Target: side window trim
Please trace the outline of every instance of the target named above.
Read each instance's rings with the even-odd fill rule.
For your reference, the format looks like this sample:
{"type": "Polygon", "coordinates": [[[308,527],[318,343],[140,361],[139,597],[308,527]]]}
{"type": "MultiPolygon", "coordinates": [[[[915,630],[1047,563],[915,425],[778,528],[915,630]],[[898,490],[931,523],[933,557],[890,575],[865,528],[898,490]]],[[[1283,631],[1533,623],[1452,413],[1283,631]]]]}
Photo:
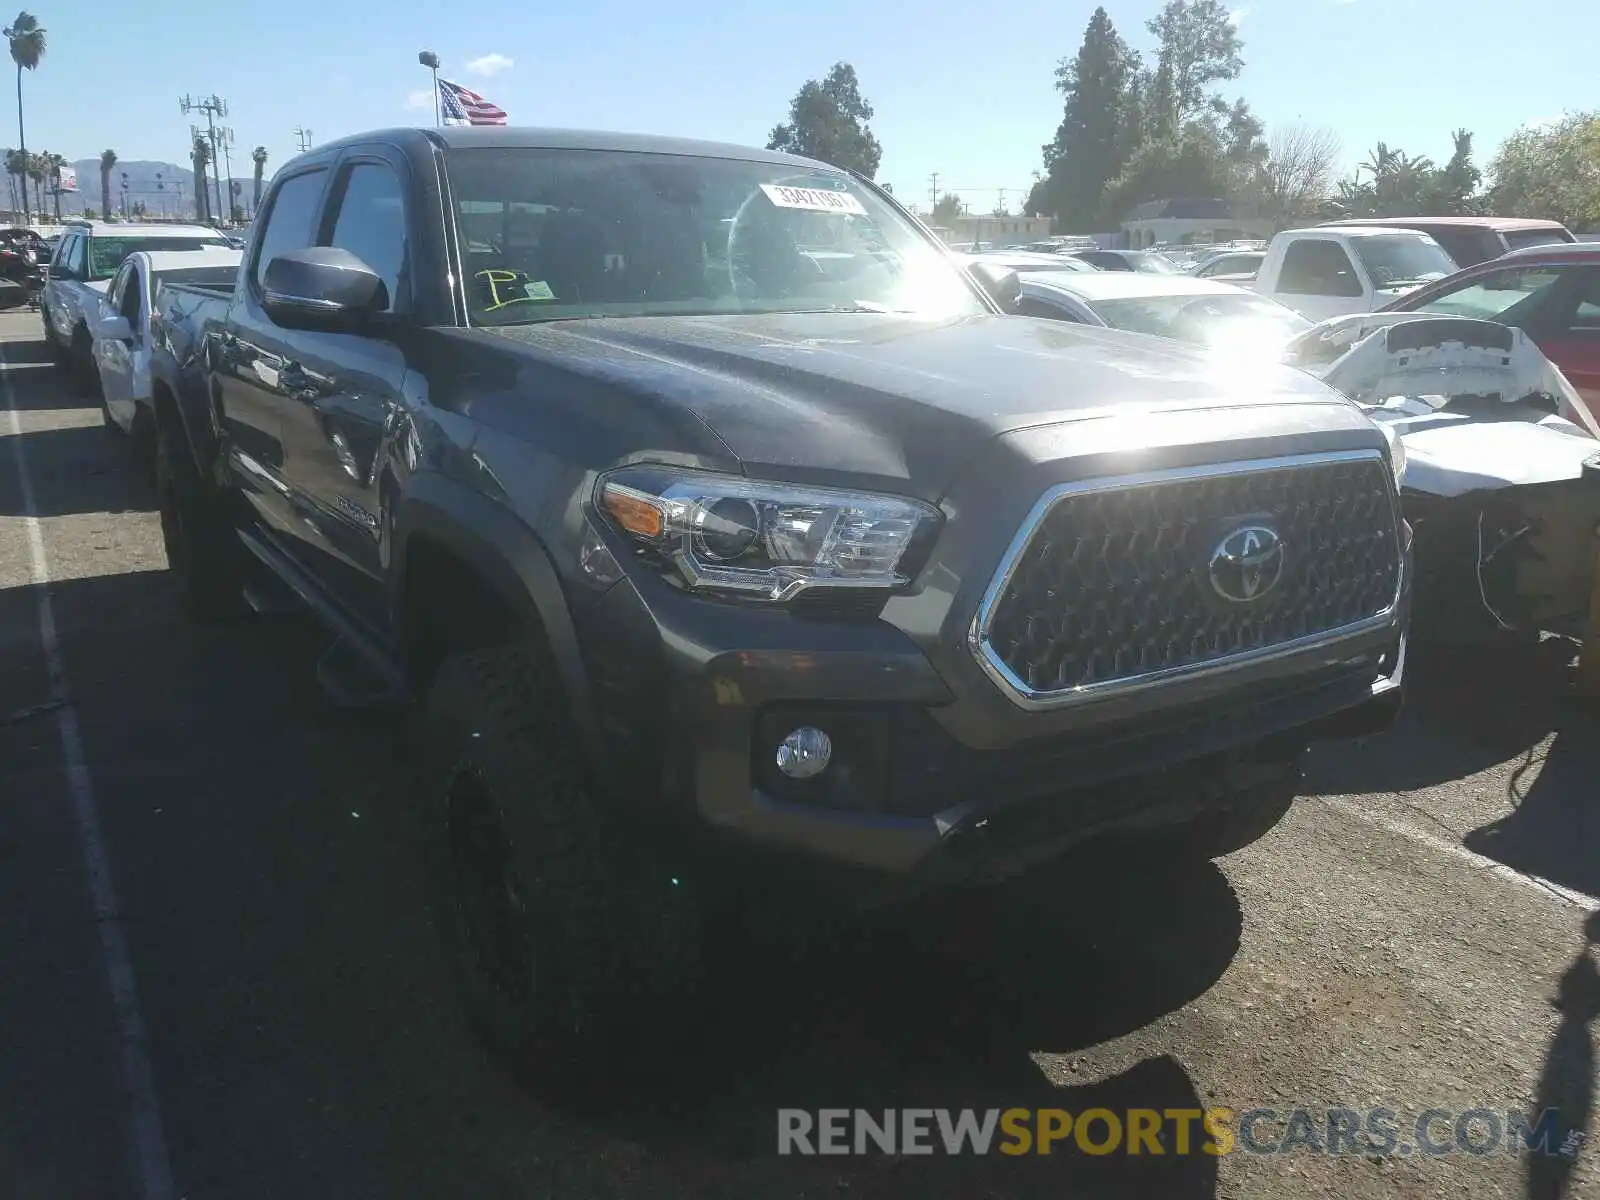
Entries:
{"type": "Polygon", "coordinates": [[[377,147],[356,147],[345,152],[335,164],[323,198],[314,243],[319,246],[331,245],[352,175],[360,166],[375,166],[388,171],[396,183],[401,203],[402,224],[407,250],[398,279],[398,295],[391,296],[387,317],[400,318],[411,315],[415,309],[411,258],[417,244],[406,164],[402,158],[397,158],[377,147]]]}
{"type": "Polygon", "coordinates": [[[307,246],[318,245],[318,236],[326,216],[329,180],[333,173],[332,164],[325,160],[307,164],[301,169],[274,182],[270,200],[265,209],[256,219],[260,224],[260,233],[253,238],[245,277],[251,296],[259,303],[263,295],[259,277],[262,266],[261,256],[279,200],[285,188],[294,181],[316,173],[322,176],[322,186],[314,202],[315,211],[307,233],[307,246]]]}

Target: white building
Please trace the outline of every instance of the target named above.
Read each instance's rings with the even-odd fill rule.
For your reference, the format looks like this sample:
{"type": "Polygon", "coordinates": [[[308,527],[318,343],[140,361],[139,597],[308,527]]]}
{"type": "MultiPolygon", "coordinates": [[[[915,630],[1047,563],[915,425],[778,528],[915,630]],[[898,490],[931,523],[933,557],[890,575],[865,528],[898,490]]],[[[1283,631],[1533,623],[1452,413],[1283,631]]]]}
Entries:
{"type": "Polygon", "coordinates": [[[1184,199],[1180,198],[1145,202],[1134,207],[1121,222],[1121,230],[1126,235],[1128,248],[1139,249],[1152,246],[1189,243],[1208,244],[1272,237],[1274,224],[1266,218],[1235,217],[1231,203],[1222,199],[1184,199]]]}

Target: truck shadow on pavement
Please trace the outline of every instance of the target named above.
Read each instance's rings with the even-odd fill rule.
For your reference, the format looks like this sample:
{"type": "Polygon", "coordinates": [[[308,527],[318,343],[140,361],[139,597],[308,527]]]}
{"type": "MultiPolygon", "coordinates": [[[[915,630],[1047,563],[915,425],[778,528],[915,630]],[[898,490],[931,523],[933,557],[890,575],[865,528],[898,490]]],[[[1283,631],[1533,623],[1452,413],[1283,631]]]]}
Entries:
{"type": "Polygon", "coordinates": [[[1585,925],[1585,945],[1561,978],[1552,1005],[1562,1016],[1547,1052],[1529,1117],[1533,1119],[1546,1109],[1559,1113],[1552,1153],[1530,1156],[1527,1163],[1526,1200],[1564,1200],[1589,1130],[1593,1110],[1596,1057],[1592,1026],[1600,1016],[1600,975],[1590,948],[1600,946],[1600,909],[1590,914],[1585,925]]]}
{"type": "MultiPolygon", "coordinates": [[[[1064,1109],[1076,1115],[1100,1107],[1125,1120],[1128,1109],[1201,1110],[1209,1104],[1181,1064],[1168,1055],[1138,1058],[1124,1070],[1102,1078],[1074,1053],[1129,1034],[1192,1001],[1221,977],[1238,948],[1242,916],[1232,889],[1214,863],[1178,863],[1132,847],[1099,848],[1002,886],[929,899],[853,927],[833,927],[801,940],[733,934],[714,986],[707,1026],[715,1038],[697,1042],[668,1090],[596,1118],[626,1137],[666,1153],[692,1148],[723,1160],[747,1160],[777,1153],[778,1109],[888,1109],[1064,1109]]],[[[1212,1197],[1217,1160],[1200,1152],[1199,1126],[1189,1154],[1177,1155],[1168,1122],[1163,1156],[1088,1155],[1068,1137],[1044,1155],[1002,1156],[1000,1135],[987,1156],[948,1156],[937,1146],[930,1157],[792,1158],[797,1171],[867,1195],[1212,1197]]]]}
{"type": "Polygon", "coordinates": [[[1439,651],[1413,657],[1404,708],[1391,731],[1356,744],[1338,743],[1318,748],[1307,773],[1306,794],[1337,795],[1413,791],[1464,778],[1532,751],[1551,733],[1576,715],[1563,701],[1572,681],[1573,643],[1552,637],[1533,647],[1491,652],[1439,651]]]}
{"type": "MultiPolygon", "coordinates": [[[[80,514],[152,512],[158,507],[149,466],[139,461],[130,440],[119,431],[98,423],[22,433],[21,437],[32,484],[35,516],[47,518],[80,514]]],[[[29,515],[16,486],[0,486],[0,517],[19,517],[29,515]]],[[[5,475],[15,475],[9,448],[3,454],[5,475]]],[[[79,408],[86,402],[79,401],[70,407],[79,408]]]]}
{"type": "MultiPolygon", "coordinates": [[[[50,589],[105,835],[114,855],[175,1156],[193,1186],[217,1195],[529,1195],[530,1160],[551,1164],[541,1194],[760,1197],[848,1194],[897,1200],[1072,1197],[1185,1200],[1215,1196],[1218,1166],[1196,1125],[1189,1153],[1164,1155],[1085,1154],[1068,1139],[1041,1156],[979,1155],[932,1156],[777,1157],[778,1108],[1108,1109],[1200,1110],[1216,1102],[1179,1062],[1137,1032],[1207,992],[1238,953],[1243,914],[1218,867],[1106,845],[996,888],[951,894],[803,936],[735,929],[714,937],[703,1021],[666,1055],[655,1086],[617,1083],[604,1103],[551,1107],[489,1068],[464,1025],[434,941],[423,846],[402,800],[410,785],[403,722],[390,715],[336,713],[319,704],[312,674],[322,637],[292,619],[201,631],[176,619],[168,573],[148,571],[61,582],[50,589]]],[[[18,775],[48,782],[54,742],[46,714],[10,729],[18,775]]],[[[34,589],[20,586],[7,597],[25,614],[34,589]]],[[[38,653],[19,644],[7,669],[38,653]]]]}

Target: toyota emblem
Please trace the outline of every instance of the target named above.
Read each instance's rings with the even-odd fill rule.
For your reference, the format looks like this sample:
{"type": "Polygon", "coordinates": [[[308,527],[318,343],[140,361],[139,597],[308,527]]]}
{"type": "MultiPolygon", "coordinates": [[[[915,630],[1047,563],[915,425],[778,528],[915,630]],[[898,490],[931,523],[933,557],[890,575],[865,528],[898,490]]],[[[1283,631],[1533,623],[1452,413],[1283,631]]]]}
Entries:
{"type": "Polygon", "coordinates": [[[1249,524],[1232,529],[1215,547],[1209,560],[1209,577],[1213,589],[1223,600],[1238,604],[1255,602],[1268,594],[1281,580],[1284,567],[1284,544],[1278,532],[1267,524],[1249,524]]]}

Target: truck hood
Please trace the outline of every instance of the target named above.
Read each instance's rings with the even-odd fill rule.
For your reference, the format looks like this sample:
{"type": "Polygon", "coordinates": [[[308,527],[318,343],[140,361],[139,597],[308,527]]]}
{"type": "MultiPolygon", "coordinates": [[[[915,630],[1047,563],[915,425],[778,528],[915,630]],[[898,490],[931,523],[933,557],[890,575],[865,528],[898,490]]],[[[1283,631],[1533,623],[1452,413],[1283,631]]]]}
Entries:
{"type": "Polygon", "coordinates": [[[751,473],[777,478],[815,477],[818,472],[896,485],[916,495],[934,499],[988,439],[1014,430],[1113,415],[1125,417],[1210,408],[1329,403],[1330,390],[1303,373],[1268,364],[1242,364],[1168,340],[1031,318],[989,315],[947,319],[871,313],[808,313],[755,316],[601,318],[536,324],[488,331],[523,344],[545,361],[651,394],[649,398],[686,407],[710,427],[751,473]]]}

